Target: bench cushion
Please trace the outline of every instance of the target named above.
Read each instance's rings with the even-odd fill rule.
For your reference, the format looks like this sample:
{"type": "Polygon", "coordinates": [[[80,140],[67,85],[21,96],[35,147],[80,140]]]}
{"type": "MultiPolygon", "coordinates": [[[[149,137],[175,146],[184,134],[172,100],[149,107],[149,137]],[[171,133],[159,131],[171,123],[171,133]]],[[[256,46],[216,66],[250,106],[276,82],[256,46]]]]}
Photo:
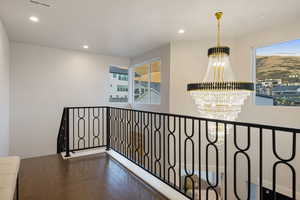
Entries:
{"type": "Polygon", "coordinates": [[[19,169],[20,165],[20,158],[16,156],[12,156],[8,157],[0,157],[0,199],[3,200],[13,200],[18,174],[19,169]]]}

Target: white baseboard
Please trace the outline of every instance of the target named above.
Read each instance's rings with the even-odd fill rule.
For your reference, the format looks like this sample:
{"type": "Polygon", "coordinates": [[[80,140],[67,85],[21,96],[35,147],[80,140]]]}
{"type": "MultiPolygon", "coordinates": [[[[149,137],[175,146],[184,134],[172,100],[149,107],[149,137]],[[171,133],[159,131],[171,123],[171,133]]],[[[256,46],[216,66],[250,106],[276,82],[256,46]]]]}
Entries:
{"type": "Polygon", "coordinates": [[[70,152],[70,157],[65,157],[65,152],[61,153],[63,159],[67,160],[68,159],[96,154],[97,153],[106,153],[113,157],[115,159],[130,171],[133,173],[163,195],[167,197],[168,199],[173,200],[189,200],[189,199],[179,192],[173,189],[169,186],[158,179],[151,174],[146,171],[113,150],[106,151],[105,147],[101,148],[100,148],[75,152],[70,152]]]}
{"type": "Polygon", "coordinates": [[[91,155],[99,153],[103,153],[106,152],[106,148],[105,147],[102,147],[93,149],[78,151],[74,152],[70,152],[70,157],[65,157],[66,153],[64,152],[61,153],[62,158],[65,160],[71,159],[73,158],[80,157],[84,156],[91,155]]]}

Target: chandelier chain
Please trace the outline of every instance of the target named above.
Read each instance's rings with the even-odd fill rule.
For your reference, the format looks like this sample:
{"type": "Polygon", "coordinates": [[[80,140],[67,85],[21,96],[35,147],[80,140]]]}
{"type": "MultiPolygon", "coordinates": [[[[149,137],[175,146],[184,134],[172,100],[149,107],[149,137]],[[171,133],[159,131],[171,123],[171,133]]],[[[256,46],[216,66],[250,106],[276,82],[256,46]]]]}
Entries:
{"type": "Polygon", "coordinates": [[[220,21],[222,17],[223,13],[224,12],[219,12],[215,13],[215,16],[217,20],[217,47],[220,47],[220,21]]]}

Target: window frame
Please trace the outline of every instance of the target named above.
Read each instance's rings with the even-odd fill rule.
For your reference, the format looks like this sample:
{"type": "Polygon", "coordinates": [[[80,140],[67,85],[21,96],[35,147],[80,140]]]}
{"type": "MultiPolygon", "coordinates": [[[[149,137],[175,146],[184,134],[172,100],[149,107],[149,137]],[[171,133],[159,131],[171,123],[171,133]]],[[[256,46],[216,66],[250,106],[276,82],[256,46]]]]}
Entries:
{"type": "Polygon", "coordinates": [[[262,107],[274,108],[275,107],[288,109],[291,108],[300,107],[298,106],[277,105],[269,105],[257,104],[256,96],[256,92],[257,86],[256,87],[257,81],[257,68],[256,61],[257,49],[262,48],[263,48],[274,45],[288,42],[296,40],[300,40],[300,38],[296,39],[285,39],[277,41],[269,41],[262,44],[258,44],[254,46],[251,47],[251,65],[252,75],[254,86],[254,92],[253,92],[251,100],[252,100],[252,105],[262,107]]]}
{"type": "Polygon", "coordinates": [[[161,68],[162,64],[162,61],[160,57],[156,57],[142,62],[135,64],[130,67],[130,74],[129,78],[131,83],[130,90],[131,103],[133,104],[140,105],[161,105],[161,92],[160,94],[160,98],[159,103],[151,103],[151,93],[150,93],[149,98],[150,99],[146,102],[148,103],[140,103],[135,101],[134,96],[134,74],[135,68],[148,64],[149,66],[147,71],[148,77],[148,92],[150,92],[151,92],[151,63],[155,62],[160,61],[160,85],[162,81],[162,72],[161,68]]]}

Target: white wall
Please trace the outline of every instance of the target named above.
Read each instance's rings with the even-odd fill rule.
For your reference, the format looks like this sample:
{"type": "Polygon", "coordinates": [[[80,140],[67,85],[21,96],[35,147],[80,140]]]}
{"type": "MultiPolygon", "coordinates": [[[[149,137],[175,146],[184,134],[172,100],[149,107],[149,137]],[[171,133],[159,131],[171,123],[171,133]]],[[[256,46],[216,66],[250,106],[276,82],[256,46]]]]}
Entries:
{"type": "MultiPolygon", "coordinates": [[[[236,63],[237,65],[235,70],[237,77],[239,77],[243,80],[252,80],[253,76],[252,53],[252,49],[256,47],[260,47],[276,43],[281,42],[292,40],[300,38],[300,22],[289,24],[285,26],[280,26],[253,34],[251,34],[245,37],[237,39],[238,46],[237,47],[236,52],[238,52],[238,56],[236,58],[236,63]]],[[[285,126],[289,127],[300,128],[300,107],[266,106],[256,106],[253,97],[250,102],[244,107],[243,111],[240,116],[240,120],[245,121],[252,122],[256,122],[280,126],[285,126]]]]}
{"type": "Polygon", "coordinates": [[[6,33],[4,25],[3,25],[1,19],[0,21],[0,113],[1,111],[0,118],[0,156],[8,155],[9,153],[9,60],[10,62],[9,53],[9,42],[8,37],[6,33]]]}
{"type": "Polygon", "coordinates": [[[10,125],[11,129],[11,142],[10,153],[25,157],[30,157],[56,153],[56,139],[60,123],[63,107],[68,106],[87,106],[106,105],[108,101],[109,64],[122,65],[129,65],[129,59],[122,57],[115,57],[84,53],[84,52],[64,50],[44,47],[20,43],[11,42],[11,121],[10,125]]]}
{"type": "MultiPolygon", "coordinates": [[[[237,73],[237,77],[239,77],[243,80],[252,80],[255,72],[253,66],[253,49],[259,47],[296,39],[300,39],[300,24],[298,20],[297,22],[282,26],[274,27],[270,29],[266,30],[237,39],[236,42],[238,43],[236,51],[238,55],[235,60],[237,65],[235,70],[237,73]]],[[[251,98],[243,109],[242,113],[240,115],[239,120],[242,121],[254,122],[262,124],[267,124],[276,126],[280,126],[296,128],[300,128],[300,107],[268,106],[259,106],[255,105],[254,98],[251,98]]],[[[272,172],[271,167],[276,160],[271,150],[272,148],[272,139],[271,134],[265,134],[264,143],[264,153],[265,151],[264,160],[265,164],[264,166],[265,172],[264,176],[265,180],[271,182],[272,172]]],[[[292,150],[291,135],[284,132],[277,132],[276,144],[278,153],[284,158],[286,158],[290,156],[292,150]]],[[[291,186],[290,171],[285,167],[279,167],[277,174],[279,186],[278,188],[282,193],[286,192],[289,193],[291,186]]],[[[293,163],[295,169],[299,174],[300,164],[300,150],[298,147],[296,153],[296,158],[293,163]]],[[[297,183],[297,199],[300,198],[300,185],[297,183]]],[[[258,149],[258,143],[253,141],[252,145],[254,149],[258,149]]],[[[300,138],[298,134],[297,141],[297,147],[300,143],[300,138]]]]}
{"type": "Polygon", "coordinates": [[[160,105],[140,104],[134,104],[132,108],[144,110],[148,110],[160,112],[169,112],[169,96],[170,76],[171,76],[170,71],[170,44],[167,44],[163,46],[152,50],[141,55],[131,58],[131,66],[137,64],[150,60],[154,58],[160,58],[161,60],[161,92],[160,90],[161,96],[161,100],[160,105]]]}
{"type": "MultiPolygon", "coordinates": [[[[216,43],[214,38],[212,39],[205,39],[197,41],[173,41],[171,44],[171,63],[170,98],[170,112],[181,113],[197,116],[199,115],[191,98],[186,91],[186,87],[188,83],[202,81],[207,67],[207,49],[216,43]]],[[[223,44],[231,47],[231,61],[236,79],[243,81],[253,81],[254,75],[253,77],[254,69],[252,63],[253,59],[252,51],[253,47],[259,47],[276,43],[300,38],[300,25],[298,21],[289,25],[276,27],[263,31],[257,33],[253,33],[246,36],[229,41],[224,41],[223,44]]],[[[300,128],[300,107],[260,106],[256,106],[252,98],[249,99],[243,108],[238,120],[242,121],[260,123],[281,126],[300,128]]]]}
{"type": "MultiPolygon", "coordinates": [[[[171,75],[170,84],[170,112],[190,115],[199,116],[195,105],[191,97],[186,90],[187,83],[197,82],[202,81],[207,67],[207,49],[215,44],[214,39],[205,39],[197,41],[173,41],[171,44],[171,67],[170,71],[171,75]]],[[[228,41],[222,43],[231,47],[231,61],[236,78],[241,81],[253,81],[252,48],[300,38],[300,22],[289,25],[277,27],[256,33],[252,33],[247,36],[228,41]]],[[[254,103],[253,98],[249,98],[242,110],[237,121],[251,122],[286,127],[300,128],[300,107],[288,107],[256,106],[254,103]]],[[[276,160],[272,151],[272,140],[270,131],[264,136],[264,179],[266,182],[265,186],[271,186],[267,184],[272,180],[272,167],[276,160]]],[[[251,134],[252,135],[250,152],[252,165],[252,181],[257,183],[258,163],[258,131],[254,130],[251,134]]],[[[282,133],[278,133],[277,138],[277,150],[282,157],[289,157],[291,150],[291,134],[282,133]]],[[[278,178],[279,192],[290,192],[291,184],[288,174],[290,173],[288,169],[283,167],[279,169],[278,178]]],[[[294,164],[295,169],[300,169],[300,150],[298,147],[294,164]]],[[[244,159],[239,164],[240,169],[238,174],[245,177],[247,168],[243,165],[244,159]]],[[[247,139],[246,134],[239,134],[239,140],[244,146],[247,139]]],[[[233,164],[233,156],[232,152],[237,150],[232,147],[228,163],[233,164]]],[[[300,144],[300,137],[297,137],[297,144],[300,144]]],[[[242,182],[239,189],[244,186],[246,183],[242,182]]],[[[300,191],[300,186],[297,186],[297,190],[300,191]]],[[[232,133],[229,139],[232,141],[232,133]]],[[[247,179],[240,178],[239,181],[247,179]]],[[[234,147],[232,143],[228,145],[234,147]]],[[[240,192],[245,195],[245,192],[240,192]]]]}

